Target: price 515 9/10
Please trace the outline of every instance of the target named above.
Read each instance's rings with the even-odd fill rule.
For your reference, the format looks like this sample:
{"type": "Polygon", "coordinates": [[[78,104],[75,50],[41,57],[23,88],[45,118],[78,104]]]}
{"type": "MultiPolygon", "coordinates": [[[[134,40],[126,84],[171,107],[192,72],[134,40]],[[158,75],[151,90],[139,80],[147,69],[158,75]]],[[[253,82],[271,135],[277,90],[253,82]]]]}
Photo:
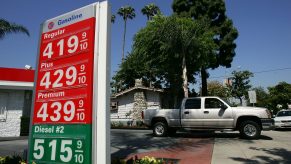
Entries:
{"type": "Polygon", "coordinates": [[[42,56],[45,57],[47,57],[47,59],[51,59],[54,54],[58,52],[58,56],[62,56],[68,54],[72,54],[76,52],[78,50],[82,51],[87,49],[88,47],[88,43],[87,32],[85,32],[75,35],[73,35],[67,38],[64,38],[58,41],[56,45],[55,42],[50,42],[47,44],[42,52],[42,56]],[[79,46],[79,50],[78,48],[79,46]],[[82,39],[79,39],[80,38],[82,39]]]}

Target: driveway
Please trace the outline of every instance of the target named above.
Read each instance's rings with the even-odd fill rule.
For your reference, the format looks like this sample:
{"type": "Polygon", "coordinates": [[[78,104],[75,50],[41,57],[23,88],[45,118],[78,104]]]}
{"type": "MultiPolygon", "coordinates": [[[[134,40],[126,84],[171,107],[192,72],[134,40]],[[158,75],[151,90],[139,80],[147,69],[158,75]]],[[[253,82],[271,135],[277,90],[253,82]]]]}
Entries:
{"type": "MultiPolygon", "coordinates": [[[[245,140],[240,138],[238,132],[203,132],[195,131],[191,133],[181,132],[172,137],[164,137],[160,138],[152,136],[152,131],[148,130],[123,130],[113,129],[111,132],[111,153],[112,159],[119,158],[139,158],[147,155],[159,158],[170,159],[177,163],[201,164],[206,163],[218,164],[239,163],[247,164],[250,163],[271,163],[278,164],[291,163],[291,130],[271,131],[262,132],[261,138],[257,140],[245,140]]],[[[26,148],[28,143],[26,138],[15,138],[11,141],[5,141],[0,137],[0,156],[7,155],[19,154],[26,148]]]]}

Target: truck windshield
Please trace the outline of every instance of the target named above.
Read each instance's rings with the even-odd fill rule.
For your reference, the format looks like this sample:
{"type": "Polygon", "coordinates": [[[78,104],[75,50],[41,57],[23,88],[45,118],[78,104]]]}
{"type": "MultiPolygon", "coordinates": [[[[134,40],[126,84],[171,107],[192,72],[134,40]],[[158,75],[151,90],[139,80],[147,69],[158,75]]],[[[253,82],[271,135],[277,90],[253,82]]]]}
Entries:
{"type": "Polygon", "coordinates": [[[291,116],[291,111],[280,111],[279,113],[278,111],[277,117],[290,116],[291,116]]]}

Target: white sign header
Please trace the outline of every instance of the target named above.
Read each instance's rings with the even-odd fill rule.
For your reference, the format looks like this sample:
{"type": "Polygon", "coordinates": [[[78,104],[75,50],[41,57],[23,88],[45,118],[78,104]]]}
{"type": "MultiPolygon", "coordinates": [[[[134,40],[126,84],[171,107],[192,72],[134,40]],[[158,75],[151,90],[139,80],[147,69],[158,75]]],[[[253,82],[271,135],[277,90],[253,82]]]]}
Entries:
{"type": "Polygon", "coordinates": [[[58,29],[75,23],[80,21],[85,20],[92,17],[95,17],[95,7],[93,7],[97,4],[93,4],[86,6],[68,13],[64,14],[48,20],[43,23],[43,33],[58,29]]]}

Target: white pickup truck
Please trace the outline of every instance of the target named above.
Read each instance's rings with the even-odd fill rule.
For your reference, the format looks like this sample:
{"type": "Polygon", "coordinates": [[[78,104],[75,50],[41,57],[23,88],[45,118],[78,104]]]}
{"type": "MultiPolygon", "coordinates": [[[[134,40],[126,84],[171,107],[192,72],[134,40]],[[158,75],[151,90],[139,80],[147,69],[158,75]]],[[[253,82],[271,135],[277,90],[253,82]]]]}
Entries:
{"type": "Polygon", "coordinates": [[[271,117],[271,114],[268,109],[264,108],[252,107],[232,107],[225,101],[218,97],[195,97],[191,98],[184,98],[181,104],[181,109],[147,109],[142,112],[143,121],[145,125],[153,129],[154,136],[164,136],[175,133],[178,129],[183,128],[211,130],[239,130],[239,131],[243,138],[251,139],[255,139],[259,137],[261,133],[261,130],[270,130],[274,128],[274,121],[271,117]]]}

